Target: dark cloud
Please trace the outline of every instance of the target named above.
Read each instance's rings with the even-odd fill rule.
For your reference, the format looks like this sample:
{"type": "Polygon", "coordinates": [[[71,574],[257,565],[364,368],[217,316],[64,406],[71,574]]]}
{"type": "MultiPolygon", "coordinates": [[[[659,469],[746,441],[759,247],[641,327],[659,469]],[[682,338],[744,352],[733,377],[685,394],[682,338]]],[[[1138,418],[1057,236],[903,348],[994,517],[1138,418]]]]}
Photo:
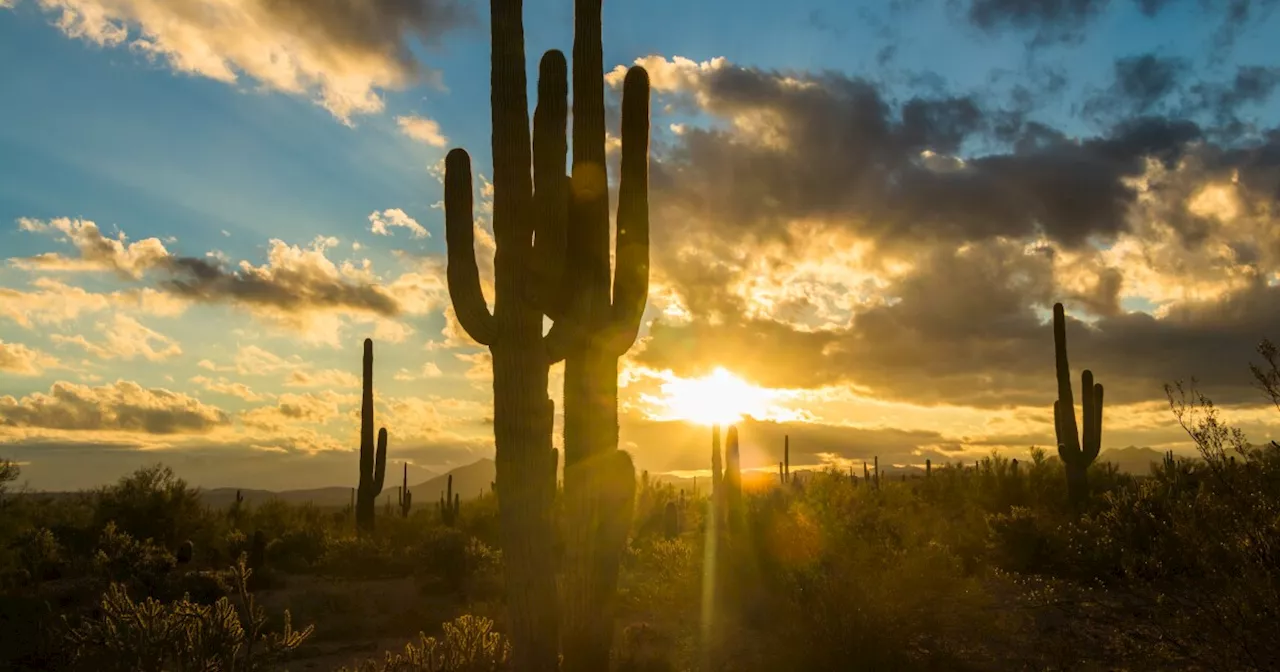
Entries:
{"type": "Polygon", "coordinates": [[[456,0],[259,0],[262,6],[279,21],[279,27],[297,34],[323,36],[323,41],[342,51],[392,57],[408,69],[417,70],[418,64],[410,50],[409,37],[436,38],[448,30],[475,22],[474,4],[456,0]]]}
{"type": "MultiPolygon", "coordinates": [[[[991,32],[1012,28],[1034,33],[1036,43],[1061,42],[1071,42],[1079,40],[1086,25],[1110,5],[1110,0],[970,0],[966,14],[970,22],[982,29],[991,32]]],[[[1139,0],[1145,5],[1158,5],[1162,3],[1139,0]]]]}
{"type": "Polygon", "coordinates": [[[1106,92],[1096,95],[1085,103],[1085,113],[1092,116],[1104,114],[1127,116],[1149,114],[1157,110],[1159,104],[1180,88],[1182,81],[1190,72],[1190,64],[1183,59],[1152,54],[1119,58],[1114,63],[1114,82],[1106,92]]]}
{"type": "Polygon", "coordinates": [[[879,237],[913,239],[942,237],[959,240],[1000,235],[1025,235],[1042,229],[1055,239],[1074,246],[1092,234],[1110,235],[1124,229],[1124,215],[1135,194],[1127,180],[1144,171],[1148,157],[1175,163],[1188,143],[1200,137],[1200,128],[1191,122],[1149,117],[1129,120],[1102,136],[1078,142],[1022,117],[987,110],[974,97],[913,98],[895,106],[870,82],[832,74],[811,77],[798,86],[794,76],[748,68],[725,67],[702,77],[699,90],[708,112],[731,119],[769,119],[759,141],[745,141],[737,129],[691,129],[651,167],[655,204],[735,222],[744,234],[777,235],[788,221],[798,218],[843,218],[848,225],[879,237]],[[1013,145],[1014,151],[981,155],[962,163],[947,157],[973,143],[995,140],[1013,145]]]}
{"type": "MultiPolygon", "coordinates": [[[[1056,43],[1078,43],[1084,39],[1091,24],[1108,9],[1125,4],[1111,0],[951,0],[951,4],[964,6],[967,21],[991,35],[1009,30],[1032,34],[1033,47],[1056,43]]],[[[1280,2],[1276,0],[1198,0],[1198,7],[1206,16],[1204,20],[1220,22],[1211,42],[1212,58],[1219,59],[1231,49],[1240,33],[1250,25],[1263,21],[1280,2]]],[[[1132,5],[1148,19],[1156,19],[1167,9],[1179,4],[1189,5],[1193,0],[1130,0],[1132,5]]]]}
{"type": "Polygon", "coordinates": [[[187,299],[208,303],[230,302],[269,307],[288,312],[308,310],[345,309],[372,313],[390,317],[401,313],[400,303],[381,286],[347,280],[333,274],[318,266],[304,264],[262,272],[241,270],[232,272],[217,262],[189,257],[172,257],[165,266],[173,276],[160,282],[163,288],[187,299]]]}

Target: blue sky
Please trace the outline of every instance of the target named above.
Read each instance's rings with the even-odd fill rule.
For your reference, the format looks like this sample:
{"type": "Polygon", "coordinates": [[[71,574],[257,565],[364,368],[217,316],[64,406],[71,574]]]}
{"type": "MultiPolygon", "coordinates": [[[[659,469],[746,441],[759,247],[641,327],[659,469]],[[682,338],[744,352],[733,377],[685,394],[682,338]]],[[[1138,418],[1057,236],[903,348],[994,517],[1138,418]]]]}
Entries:
{"type": "MultiPolygon", "coordinates": [[[[226,416],[192,435],[142,435],[120,426],[73,430],[11,415],[0,443],[10,443],[37,487],[81,487],[147,457],[180,460],[184,450],[271,451],[280,467],[256,485],[283,486],[291,471],[299,486],[343,482],[342,458],[319,456],[353,445],[352,389],[282,384],[286,372],[357,371],[359,339],[374,333],[395,335],[379,339],[379,391],[390,404],[406,402],[390,416],[411,426],[405,458],[427,473],[491,454],[483,418],[488,397],[481,350],[449,339],[438,275],[444,242],[438,164],[449,147],[465,146],[481,174],[490,173],[487,3],[459,3],[473,18],[448,26],[411,25],[373,38],[347,76],[382,100],[382,108],[341,115],[316,102],[324,92],[314,86],[291,92],[251,74],[237,57],[258,50],[285,59],[299,43],[285,22],[236,43],[230,32],[192,20],[238,77],[234,83],[180,70],[184,47],[155,0],[11,0],[0,21],[0,247],[10,262],[0,267],[0,288],[27,295],[57,284],[47,301],[58,303],[71,286],[100,297],[118,293],[110,306],[56,319],[32,307],[26,323],[0,312],[0,341],[33,360],[0,370],[0,397],[29,408],[61,382],[96,390],[127,380],[149,390],[171,390],[226,416]],[[436,285],[412,296],[418,307],[385,320],[366,311],[317,311],[306,320],[226,299],[148,310],[118,292],[167,291],[149,277],[34,267],[20,260],[50,252],[74,258],[78,250],[49,223],[60,218],[92,221],[109,239],[122,230],[130,243],[155,238],[174,256],[204,257],[215,252],[231,270],[243,261],[266,269],[272,238],[300,252],[310,249],[334,264],[354,263],[346,282],[386,288],[401,280],[436,285]],[[129,39],[104,46],[56,24],[63,12],[112,6],[129,39]],[[102,473],[61,473],[70,446],[133,451],[102,473]],[[109,343],[111,327],[136,336],[121,324],[140,325],[158,334],[151,350],[123,357],[82,345],[109,343]],[[321,437],[304,446],[285,441],[298,417],[281,411],[297,399],[281,395],[312,395],[304,401],[329,408],[306,427],[321,437]],[[370,215],[394,209],[419,223],[430,235],[416,238],[405,228],[383,237],[370,231],[370,215]],[[278,373],[234,371],[233,361],[252,346],[282,358],[278,373]],[[449,142],[438,146],[405,136],[396,120],[402,117],[430,119],[449,142]],[[407,63],[417,64],[417,81],[381,86],[378,77],[407,63]],[[244,417],[260,406],[274,409],[273,429],[246,429],[244,417]],[[386,41],[405,44],[408,61],[387,56],[386,41]],[[149,55],[137,40],[179,46],[149,55]],[[246,383],[238,397],[211,387],[246,383]],[[45,231],[23,230],[22,219],[40,222],[45,231]],[[440,373],[418,375],[430,364],[440,373]]],[[[1078,24],[1079,40],[1032,45],[1038,29],[1010,22],[980,28],[967,12],[983,0],[872,2],[660,2],[607,2],[604,7],[605,63],[610,68],[650,56],[704,62],[722,56],[737,70],[818,79],[827,74],[870,80],[892,106],[916,96],[972,96],[1000,108],[1014,86],[1028,87],[1035,104],[1027,117],[1075,138],[1104,137],[1118,118],[1089,118],[1082,106],[1113,84],[1116,59],[1147,54],[1187,62],[1183,85],[1231,79],[1241,66],[1278,66],[1269,37],[1280,33],[1280,12],[1261,1],[1227,48],[1213,49],[1223,18],[1194,1],[1173,2],[1154,19],[1118,0],[1078,24]],[[1062,90],[1049,92],[1050,72],[1063,78],[1062,90]]],[[[664,109],[692,92],[654,90],[655,162],[690,160],[671,124],[733,130],[736,117],[711,103],[664,109]]],[[[526,51],[531,74],[543,49],[571,47],[573,7],[565,0],[526,2],[526,51]]],[[[809,407],[828,409],[818,425],[854,414],[834,401],[843,391],[863,396],[838,403],[931,404],[900,389],[877,394],[875,382],[773,385],[809,389],[809,407]]],[[[1153,273],[1125,276],[1124,309],[1157,316],[1190,294],[1157,292],[1153,273]]],[[[988,450],[957,421],[934,440],[900,448],[905,461],[934,450],[988,450]]],[[[677,312],[692,296],[658,260],[656,283],[667,293],[650,301],[650,317],[677,312]]],[[[634,399],[658,394],[664,375],[694,375],[655,360],[637,362],[634,399]]],[[[1280,123],[1280,96],[1235,110],[1261,130],[1280,123]]],[[[971,134],[957,152],[962,161],[1009,150],[987,135],[971,134]]],[[[1100,269],[1132,245],[1123,236],[1095,242],[1100,269]]],[[[338,60],[351,44],[311,36],[316,52],[338,60]]],[[[886,305],[902,300],[891,288],[902,278],[881,268],[879,279],[886,305]]],[[[808,298],[854,281],[825,275],[814,280],[808,298]]],[[[635,400],[636,437],[659,413],[635,400]]],[[[1126,440],[1154,445],[1174,441],[1167,434],[1145,438],[1135,430],[1126,440]]],[[[860,307],[844,306],[834,320],[855,323],[860,307]]],[[[681,223],[655,214],[654,236],[681,223]]],[[[1020,428],[1005,437],[1014,446],[1037,429],[1020,428]]],[[[678,457],[662,457],[653,466],[688,467],[678,457]]],[[[260,12],[261,0],[240,0],[230,5],[260,12]]],[[[882,417],[852,429],[890,429],[882,417]]],[[[977,418],[982,403],[955,403],[977,418]]],[[[1177,94],[1162,99],[1161,112],[1178,106],[1177,94]]],[[[206,0],[182,0],[173,7],[200,8],[206,0]]],[[[1203,110],[1187,117],[1208,126],[1203,110]]],[[[1043,317],[1044,303],[1023,306],[1043,317]]],[[[1054,277],[1062,288],[1081,279],[1054,277]]],[[[752,385],[768,383],[741,369],[752,385]]],[[[222,484],[216,469],[204,484],[222,484]]]]}

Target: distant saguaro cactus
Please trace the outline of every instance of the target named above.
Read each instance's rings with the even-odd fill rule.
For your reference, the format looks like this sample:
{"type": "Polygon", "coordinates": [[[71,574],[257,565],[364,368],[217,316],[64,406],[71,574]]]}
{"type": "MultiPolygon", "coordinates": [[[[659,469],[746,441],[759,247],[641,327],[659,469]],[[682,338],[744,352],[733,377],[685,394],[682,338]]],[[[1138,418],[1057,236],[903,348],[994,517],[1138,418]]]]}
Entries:
{"type": "Polygon", "coordinates": [[[739,441],[739,434],[736,426],[731,425],[726,432],[725,445],[724,500],[726,528],[731,534],[736,534],[740,529],[744,521],[739,441]]]}
{"type": "Polygon", "coordinates": [[[718,523],[722,517],[724,504],[722,462],[720,431],[719,425],[713,425],[712,429],[711,482],[711,495],[709,499],[709,505],[712,519],[718,523]]]}
{"type": "Polygon", "coordinates": [[[926,468],[925,473],[926,479],[931,478],[932,466],[931,459],[926,459],[926,468]]]}
{"type": "Polygon", "coordinates": [[[790,474],[790,455],[789,434],[784,437],[784,450],[783,473],[783,483],[791,481],[790,474]]]}
{"type": "Polygon", "coordinates": [[[451,527],[456,523],[460,510],[460,495],[453,492],[453,474],[447,476],[447,491],[442,493],[438,504],[438,508],[443,524],[451,527]]]}
{"type": "Polygon", "coordinates": [[[403,466],[403,474],[399,505],[402,517],[408,518],[412,504],[412,492],[408,489],[407,474],[407,462],[403,466]]]}
{"type": "Polygon", "coordinates": [[[679,525],[678,510],[675,501],[668,501],[664,508],[664,536],[668,539],[673,539],[679,536],[680,532],[679,525]]]}
{"type": "Polygon", "coordinates": [[[1103,385],[1094,383],[1092,371],[1085,369],[1082,374],[1082,404],[1083,434],[1078,431],[1075,413],[1067,350],[1065,314],[1062,303],[1056,303],[1053,309],[1053,326],[1058,397],[1054,404],[1054,418],[1059,457],[1064,463],[1070,501],[1076,505],[1082,505],[1088,496],[1087,470],[1100,453],[1103,401],[1103,385]]]}
{"type": "Polygon", "coordinates": [[[385,473],[387,446],[387,431],[383,427],[378,433],[375,453],[374,436],[373,366],[373,340],[365,339],[363,347],[363,371],[361,417],[361,439],[359,461],[359,478],[356,501],[356,520],[358,529],[365,532],[373,530],[374,525],[376,499],[383,489],[385,473]]]}

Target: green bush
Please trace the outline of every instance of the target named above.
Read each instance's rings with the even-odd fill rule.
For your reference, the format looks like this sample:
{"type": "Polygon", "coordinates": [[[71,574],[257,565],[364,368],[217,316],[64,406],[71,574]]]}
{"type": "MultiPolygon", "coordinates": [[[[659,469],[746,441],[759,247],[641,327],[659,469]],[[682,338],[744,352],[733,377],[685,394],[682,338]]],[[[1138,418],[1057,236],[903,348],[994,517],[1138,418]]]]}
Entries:
{"type": "Polygon", "coordinates": [[[130,598],[124,584],[112,583],[102,597],[99,613],[84,619],[68,632],[67,642],[79,669],[125,672],[171,670],[178,672],[226,672],[269,669],[302,644],[312,634],[312,627],[294,631],[288,610],[283,614],[283,626],[279,632],[268,631],[265,611],[257,606],[247,586],[252,572],[241,563],[233,572],[237,601],[222,597],[212,604],[200,604],[185,597],[168,603],[151,598],[138,602],[130,598]]]}

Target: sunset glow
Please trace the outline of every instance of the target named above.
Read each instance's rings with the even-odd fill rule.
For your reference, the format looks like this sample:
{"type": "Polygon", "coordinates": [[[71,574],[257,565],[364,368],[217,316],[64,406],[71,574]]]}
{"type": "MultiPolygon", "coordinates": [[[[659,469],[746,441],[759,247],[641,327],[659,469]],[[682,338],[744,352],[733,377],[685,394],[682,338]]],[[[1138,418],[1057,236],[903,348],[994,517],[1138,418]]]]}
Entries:
{"type": "Polygon", "coordinates": [[[700,378],[686,379],[672,377],[660,385],[661,397],[646,399],[656,403],[661,409],[660,418],[664,420],[680,420],[704,425],[729,424],[736,422],[747,416],[760,418],[770,415],[775,409],[776,402],[783,396],[783,392],[757,387],[721,367],[717,367],[713,372],[700,378]]]}

